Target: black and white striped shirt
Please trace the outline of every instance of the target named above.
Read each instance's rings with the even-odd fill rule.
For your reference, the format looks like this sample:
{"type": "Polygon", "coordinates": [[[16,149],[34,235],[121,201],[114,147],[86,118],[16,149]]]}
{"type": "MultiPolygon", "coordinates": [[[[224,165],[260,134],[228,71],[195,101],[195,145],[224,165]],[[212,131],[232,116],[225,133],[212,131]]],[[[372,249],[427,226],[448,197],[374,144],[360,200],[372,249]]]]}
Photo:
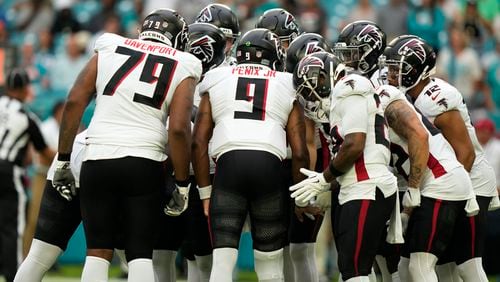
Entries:
{"type": "Polygon", "coordinates": [[[21,102],[8,96],[0,96],[0,163],[22,166],[25,158],[27,149],[29,142],[32,142],[36,150],[39,151],[44,150],[47,146],[39,128],[38,119],[33,115],[25,111],[21,102]]]}

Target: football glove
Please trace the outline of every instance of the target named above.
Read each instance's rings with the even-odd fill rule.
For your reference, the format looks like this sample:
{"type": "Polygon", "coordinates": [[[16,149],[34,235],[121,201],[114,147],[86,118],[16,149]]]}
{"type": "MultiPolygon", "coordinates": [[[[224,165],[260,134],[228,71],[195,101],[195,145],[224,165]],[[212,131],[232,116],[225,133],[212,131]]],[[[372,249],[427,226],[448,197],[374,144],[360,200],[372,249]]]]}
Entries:
{"type": "Polygon", "coordinates": [[[408,187],[403,197],[402,203],[403,207],[410,208],[416,207],[420,206],[421,201],[421,197],[420,190],[417,188],[408,187]]]}
{"type": "Polygon", "coordinates": [[[186,188],[178,185],[179,184],[175,184],[176,188],[172,194],[172,197],[165,207],[164,210],[165,214],[169,216],[179,216],[188,208],[189,194],[191,184],[189,183],[186,188]]]}
{"type": "Polygon", "coordinates": [[[76,192],[75,180],[70,168],[70,161],[64,161],[56,160],[55,170],[52,182],[53,187],[57,190],[60,195],[68,201],[72,200],[73,196],[76,196],[77,190],[76,192]]]}
{"type": "Polygon", "coordinates": [[[308,203],[312,199],[319,194],[330,190],[330,183],[326,181],[322,173],[320,173],[303,168],[301,168],[300,172],[308,177],[302,181],[290,187],[289,190],[292,191],[291,197],[294,198],[296,203],[308,203]]]}

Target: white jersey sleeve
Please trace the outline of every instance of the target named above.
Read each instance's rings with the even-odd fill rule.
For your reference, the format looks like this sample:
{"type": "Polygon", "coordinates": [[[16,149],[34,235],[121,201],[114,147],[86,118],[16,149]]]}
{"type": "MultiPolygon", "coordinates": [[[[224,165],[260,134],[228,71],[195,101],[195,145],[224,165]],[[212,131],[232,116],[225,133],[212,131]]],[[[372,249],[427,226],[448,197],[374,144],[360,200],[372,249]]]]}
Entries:
{"type": "MultiPolygon", "coordinates": [[[[70,167],[74,177],[75,177],[75,183],[76,187],[79,187],[79,180],[81,168],[85,152],[86,144],[86,139],[87,131],[85,130],[80,133],[76,136],[74,141],[70,158],[70,167]]],[[[54,175],[57,157],[56,155],[47,173],[47,180],[52,181],[54,175]]]]}
{"type": "Polygon", "coordinates": [[[376,90],[376,92],[380,100],[380,104],[383,111],[385,112],[386,108],[393,102],[398,100],[402,100],[407,101],[405,96],[404,93],[395,87],[388,85],[380,85],[376,90]]]}
{"type": "MultiPolygon", "coordinates": [[[[423,115],[433,122],[436,117],[445,112],[453,110],[459,110],[463,103],[463,98],[459,91],[455,88],[450,85],[448,87],[444,87],[437,83],[431,83],[425,87],[421,94],[419,95],[415,101],[415,107],[419,109],[423,115]]],[[[435,81],[437,79],[432,79],[435,81]]]]}
{"type": "Polygon", "coordinates": [[[89,145],[85,159],[111,159],[129,156],[141,157],[159,161],[166,160],[165,147],[168,141],[165,126],[170,104],[178,86],[185,78],[192,77],[197,83],[202,73],[201,62],[191,54],[177,50],[166,45],[156,42],[125,38],[114,34],[106,33],[96,40],[95,49],[98,55],[98,65],[96,83],[96,106],[93,118],[89,126],[87,138],[89,145]]]}

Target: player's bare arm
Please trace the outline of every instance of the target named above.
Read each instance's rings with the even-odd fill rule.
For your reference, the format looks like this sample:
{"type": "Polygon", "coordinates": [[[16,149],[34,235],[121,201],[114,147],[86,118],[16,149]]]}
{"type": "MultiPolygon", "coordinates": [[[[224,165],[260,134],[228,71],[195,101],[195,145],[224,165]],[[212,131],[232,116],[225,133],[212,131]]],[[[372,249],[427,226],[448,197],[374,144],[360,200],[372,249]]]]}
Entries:
{"type": "Polygon", "coordinates": [[[65,154],[69,155],[71,153],[74,140],[77,133],[81,118],[86,107],[91,100],[96,90],[95,86],[97,75],[97,64],[98,56],[96,53],[89,61],[79,74],[73,86],[70,91],[64,108],[62,120],[60,128],[59,141],[58,150],[59,154],[65,154]]]}
{"type": "MultiPolygon", "coordinates": [[[[337,170],[341,172],[345,172],[349,170],[354,164],[357,159],[362,155],[364,149],[366,138],[366,133],[359,132],[355,132],[346,135],[344,141],[341,146],[335,158],[331,161],[330,166],[332,166],[337,170]]],[[[330,182],[334,180],[336,176],[333,175],[330,168],[327,168],[323,173],[326,181],[330,182]]]]}
{"type": "Polygon", "coordinates": [[[177,87],[172,100],[169,111],[169,124],[168,135],[170,154],[175,173],[175,179],[178,181],[184,181],[188,179],[189,175],[189,166],[191,158],[191,122],[190,124],[193,102],[193,98],[196,82],[194,78],[189,77],[183,80],[177,87]]]}
{"type": "Polygon", "coordinates": [[[317,158],[317,154],[315,138],[316,129],[314,121],[306,117],[305,119],[306,137],[306,144],[309,156],[309,169],[314,170],[316,164],[317,158]]]}
{"type": "Polygon", "coordinates": [[[408,180],[409,187],[420,187],[421,180],[425,171],[429,155],[428,133],[423,126],[414,110],[405,102],[401,100],[397,100],[388,105],[385,111],[385,116],[389,126],[401,137],[405,139],[408,143],[408,147],[410,164],[410,172],[408,180]]]}
{"type": "Polygon", "coordinates": [[[286,127],[287,139],[290,144],[292,152],[292,174],[294,182],[297,183],[304,179],[304,175],[298,170],[303,167],[308,167],[309,163],[309,157],[307,148],[306,143],[306,131],[305,118],[302,107],[295,100],[293,108],[289,116],[288,121],[286,127]]]}
{"type": "Polygon", "coordinates": [[[193,130],[193,141],[192,145],[193,155],[193,168],[195,173],[196,181],[199,187],[203,187],[211,185],[209,170],[209,160],[208,143],[212,136],[214,125],[212,117],[210,101],[209,100],[209,94],[207,93],[202,96],[199,106],[193,130]]]}
{"type": "Polygon", "coordinates": [[[459,162],[460,162],[469,173],[475,160],[475,153],[471,140],[464,122],[458,110],[452,110],[443,113],[436,117],[433,124],[440,129],[443,135],[451,145],[459,162]]]}

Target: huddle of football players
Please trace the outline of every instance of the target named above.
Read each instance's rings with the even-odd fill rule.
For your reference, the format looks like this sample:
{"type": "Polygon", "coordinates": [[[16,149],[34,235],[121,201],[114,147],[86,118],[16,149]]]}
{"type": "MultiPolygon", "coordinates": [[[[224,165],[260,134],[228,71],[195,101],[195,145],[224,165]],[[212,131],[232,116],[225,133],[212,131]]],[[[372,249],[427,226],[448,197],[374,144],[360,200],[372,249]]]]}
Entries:
{"type": "Polygon", "coordinates": [[[109,265],[115,251],[128,266],[128,281],[176,281],[175,258],[179,249],[188,261],[188,281],[232,281],[243,224],[249,219],[253,244],[255,268],[259,281],[319,281],[314,251],[317,234],[326,210],[331,208],[332,224],[342,281],[376,281],[372,267],[377,264],[384,281],[488,281],[481,263],[488,210],[500,208],[493,170],[485,159],[460,93],[450,84],[433,76],[436,56],[431,47],[419,37],[403,34],[387,44],[384,32],[374,22],[354,21],[342,30],[333,47],[320,34],[302,33],[293,15],[283,9],[269,9],[258,19],[255,28],[241,35],[236,14],[226,5],[210,4],[199,13],[195,23],[188,25],[180,14],[170,9],[155,10],[144,19],[137,40],[107,33],[96,41],[94,55],[81,72],[69,94],[65,107],[57,157],[51,167],[42,201],[36,234],[27,257],[20,267],[14,281],[40,281],[66,247],[78,224],[83,221],[87,245],[87,253],[81,281],[107,281],[109,265]],[[89,129],[76,135],[83,111],[96,92],[96,109],[89,129]]]}

